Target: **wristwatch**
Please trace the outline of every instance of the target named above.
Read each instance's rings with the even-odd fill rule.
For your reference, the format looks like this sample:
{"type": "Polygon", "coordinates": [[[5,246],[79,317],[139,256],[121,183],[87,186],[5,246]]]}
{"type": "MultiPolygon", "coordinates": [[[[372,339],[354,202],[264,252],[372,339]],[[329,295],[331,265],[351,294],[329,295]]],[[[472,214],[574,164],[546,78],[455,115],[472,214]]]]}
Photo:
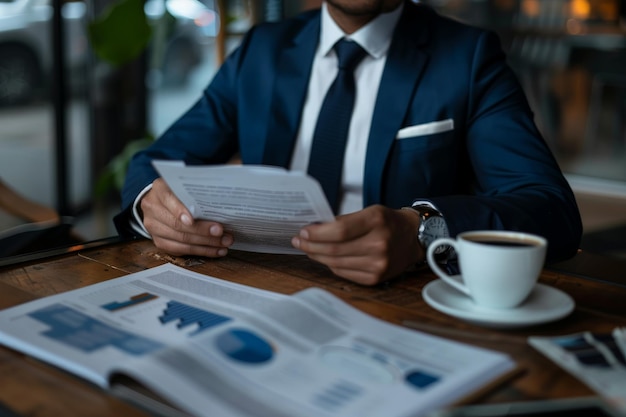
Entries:
{"type": "MultiPolygon", "coordinates": [[[[440,212],[430,205],[422,204],[418,204],[408,208],[416,211],[420,217],[420,224],[417,233],[417,238],[424,248],[425,249],[438,238],[449,237],[449,232],[446,221],[440,212]]],[[[446,253],[451,248],[447,245],[440,245],[435,249],[435,254],[438,255],[446,253]]]]}

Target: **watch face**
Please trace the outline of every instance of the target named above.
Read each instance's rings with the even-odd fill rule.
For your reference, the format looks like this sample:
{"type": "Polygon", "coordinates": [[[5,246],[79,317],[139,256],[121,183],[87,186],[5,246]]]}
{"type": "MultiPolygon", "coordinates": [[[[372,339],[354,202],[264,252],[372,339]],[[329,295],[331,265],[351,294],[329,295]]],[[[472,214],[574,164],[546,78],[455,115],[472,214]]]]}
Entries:
{"type": "MultiPolygon", "coordinates": [[[[426,248],[431,245],[435,240],[441,238],[445,237],[449,237],[447,225],[443,217],[435,216],[427,219],[424,225],[424,229],[422,235],[423,242],[426,248]]],[[[435,250],[435,254],[439,254],[445,252],[449,248],[448,245],[439,245],[435,250]]]]}

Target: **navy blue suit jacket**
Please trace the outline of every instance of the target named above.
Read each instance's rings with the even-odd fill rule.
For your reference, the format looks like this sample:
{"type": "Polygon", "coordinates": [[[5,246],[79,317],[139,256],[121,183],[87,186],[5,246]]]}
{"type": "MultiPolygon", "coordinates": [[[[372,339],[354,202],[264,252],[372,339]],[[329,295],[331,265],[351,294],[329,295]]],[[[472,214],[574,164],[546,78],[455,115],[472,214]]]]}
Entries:
{"type": "MultiPolygon", "coordinates": [[[[426,6],[407,2],[393,37],[375,105],[365,164],[363,197],[365,206],[379,203],[394,208],[410,205],[415,198],[431,200],[444,215],[452,235],[471,229],[502,229],[526,231],[545,236],[549,241],[548,257],[561,258],[573,255],[577,249],[582,231],[579,213],[572,191],[536,127],[526,99],[514,74],[508,66],[496,35],[440,16],[426,6]],[[434,134],[395,139],[401,128],[453,118],[455,129],[434,134]]],[[[311,11],[282,22],[260,24],[248,33],[237,50],[229,56],[197,103],[149,148],[135,156],[130,166],[122,196],[123,212],[115,218],[120,233],[128,233],[129,208],[139,191],[158,176],[150,164],[151,159],[183,160],[190,164],[223,164],[239,151],[243,163],[288,166],[296,137],[320,30],[320,11],[311,11]]]]}

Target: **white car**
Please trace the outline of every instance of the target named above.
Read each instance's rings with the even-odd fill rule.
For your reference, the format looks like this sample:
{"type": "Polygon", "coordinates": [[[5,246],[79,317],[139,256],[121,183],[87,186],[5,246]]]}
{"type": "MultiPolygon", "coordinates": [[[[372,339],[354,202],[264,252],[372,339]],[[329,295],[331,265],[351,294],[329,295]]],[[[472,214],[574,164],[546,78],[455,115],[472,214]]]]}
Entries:
{"type": "MultiPolygon", "coordinates": [[[[53,11],[49,0],[0,0],[0,104],[12,104],[26,101],[48,86],[46,82],[52,72],[52,37],[51,26],[53,11]]],[[[62,15],[65,21],[66,55],[66,64],[70,71],[76,71],[85,66],[88,46],[85,30],[86,5],[82,2],[71,2],[63,4],[62,15]]]]}

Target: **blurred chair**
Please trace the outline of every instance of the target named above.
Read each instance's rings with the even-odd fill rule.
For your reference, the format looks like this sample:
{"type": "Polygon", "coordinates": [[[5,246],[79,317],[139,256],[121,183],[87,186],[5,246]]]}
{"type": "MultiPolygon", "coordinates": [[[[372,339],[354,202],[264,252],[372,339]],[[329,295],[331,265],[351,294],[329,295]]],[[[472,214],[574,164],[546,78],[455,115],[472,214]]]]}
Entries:
{"type": "Polygon", "coordinates": [[[13,215],[29,222],[37,222],[59,221],[60,217],[56,210],[28,199],[6,184],[0,178],[0,209],[13,215]]]}

